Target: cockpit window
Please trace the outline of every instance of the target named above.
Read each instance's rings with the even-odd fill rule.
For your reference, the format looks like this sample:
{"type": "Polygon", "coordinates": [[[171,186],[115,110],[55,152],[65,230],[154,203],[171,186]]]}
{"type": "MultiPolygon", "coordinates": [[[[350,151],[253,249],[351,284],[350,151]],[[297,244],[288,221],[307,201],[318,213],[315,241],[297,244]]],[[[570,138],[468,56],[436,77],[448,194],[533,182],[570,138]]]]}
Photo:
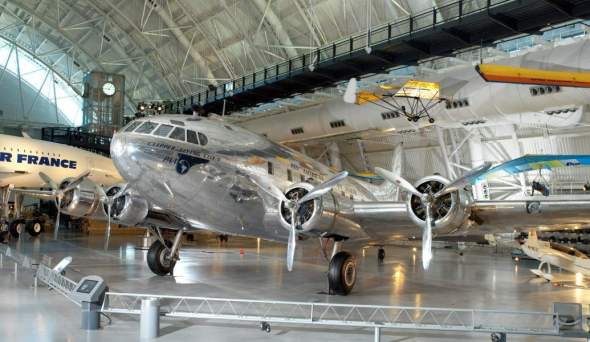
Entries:
{"type": "Polygon", "coordinates": [[[199,143],[198,139],[197,134],[196,132],[191,130],[187,130],[187,142],[191,143],[196,144],[198,145],[199,143]]]}
{"type": "Polygon", "coordinates": [[[206,135],[202,133],[199,132],[198,135],[199,140],[201,145],[207,145],[208,141],[208,139],[206,135]]]}
{"type": "Polygon", "coordinates": [[[162,124],[155,130],[153,134],[157,136],[165,137],[169,134],[173,127],[174,126],[163,124],[162,124]]]}
{"type": "Polygon", "coordinates": [[[127,132],[131,132],[132,131],[143,122],[141,121],[132,121],[123,131],[127,132]]]}
{"type": "Polygon", "coordinates": [[[182,121],[174,120],[170,120],[170,122],[174,125],[180,126],[184,126],[184,122],[182,121]]]}
{"type": "Polygon", "coordinates": [[[145,122],[135,130],[135,133],[143,133],[148,134],[152,132],[157,125],[158,124],[148,121],[145,122]]]}
{"type": "Polygon", "coordinates": [[[172,132],[169,137],[172,139],[183,141],[185,141],[185,130],[184,128],[176,127],[172,132]]]}

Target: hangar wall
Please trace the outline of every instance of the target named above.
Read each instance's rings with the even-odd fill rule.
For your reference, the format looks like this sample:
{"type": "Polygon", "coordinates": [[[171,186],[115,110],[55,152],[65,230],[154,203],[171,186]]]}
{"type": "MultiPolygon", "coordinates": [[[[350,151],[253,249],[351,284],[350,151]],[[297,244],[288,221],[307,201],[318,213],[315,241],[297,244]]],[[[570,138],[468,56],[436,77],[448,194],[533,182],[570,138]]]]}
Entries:
{"type": "Polygon", "coordinates": [[[18,78],[13,74],[6,72],[0,84],[0,91],[3,95],[0,99],[0,110],[2,114],[0,116],[0,129],[7,125],[16,126],[20,124],[28,126],[34,125],[39,123],[56,124],[65,124],[69,123],[65,117],[48,98],[41,96],[36,97],[38,91],[29,86],[24,82],[22,82],[22,90],[25,116],[23,113],[19,91],[18,78]]]}

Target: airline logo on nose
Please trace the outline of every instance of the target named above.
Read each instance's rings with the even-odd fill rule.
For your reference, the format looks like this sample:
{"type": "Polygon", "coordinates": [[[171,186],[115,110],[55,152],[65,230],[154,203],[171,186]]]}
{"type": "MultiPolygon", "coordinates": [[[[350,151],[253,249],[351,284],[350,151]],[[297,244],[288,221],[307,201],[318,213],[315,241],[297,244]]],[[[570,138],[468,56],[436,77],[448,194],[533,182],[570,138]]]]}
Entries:
{"type": "Polygon", "coordinates": [[[42,156],[22,154],[17,154],[15,158],[12,153],[8,152],[0,152],[0,162],[15,162],[19,164],[40,165],[40,166],[57,167],[73,169],[77,169],[77,161],[65,159],[42,156]]]}
{"type": "Polygon", "coordinates": [[[178,156],[178,160],[176,164],[176,170],[178,174],[183,175],[187,173],[193,165],[204,164],[209,163],[209,160],[181,153],[179,153],[178,156]]]}

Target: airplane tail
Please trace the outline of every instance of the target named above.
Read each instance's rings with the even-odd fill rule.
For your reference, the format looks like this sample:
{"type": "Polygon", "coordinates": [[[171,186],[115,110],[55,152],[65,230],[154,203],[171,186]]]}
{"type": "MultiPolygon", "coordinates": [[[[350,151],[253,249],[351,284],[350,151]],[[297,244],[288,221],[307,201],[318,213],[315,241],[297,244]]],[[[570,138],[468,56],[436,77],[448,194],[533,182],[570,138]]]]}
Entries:
{"type": "Polygon", "coordinates": [[[533,241],[538,241],[537,233],[535,229],[530,229],[528,235],[528,240],[532,242],[533,241]]]}

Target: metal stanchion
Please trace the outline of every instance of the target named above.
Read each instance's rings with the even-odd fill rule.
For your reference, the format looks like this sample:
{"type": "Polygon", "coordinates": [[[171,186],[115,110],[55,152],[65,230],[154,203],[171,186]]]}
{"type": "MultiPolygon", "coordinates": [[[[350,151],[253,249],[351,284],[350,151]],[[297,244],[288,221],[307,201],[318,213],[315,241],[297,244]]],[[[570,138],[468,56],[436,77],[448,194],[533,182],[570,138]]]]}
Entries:
{"type": "Polygon", "coordinates": [[[380,342],[380,336],[381,334],[380,329],[379,327],[375,327],[374,330],[374,342],[380,342]]]}
{"type": "Polygon", "coordinates": [[[18,273],[18,264],[16,261],[14,264],[14,275],[15,279],[17,279],[18,273]]]}
{"type": "Polygon", "coordinates": [[[160,324],[159,320],[160,308],[160,303],[158,298],[146,298],[142,299],[141,306],[140,329],[140,339],[151,339],[155,338],[159,336],[159,330],[160,324]]]}

